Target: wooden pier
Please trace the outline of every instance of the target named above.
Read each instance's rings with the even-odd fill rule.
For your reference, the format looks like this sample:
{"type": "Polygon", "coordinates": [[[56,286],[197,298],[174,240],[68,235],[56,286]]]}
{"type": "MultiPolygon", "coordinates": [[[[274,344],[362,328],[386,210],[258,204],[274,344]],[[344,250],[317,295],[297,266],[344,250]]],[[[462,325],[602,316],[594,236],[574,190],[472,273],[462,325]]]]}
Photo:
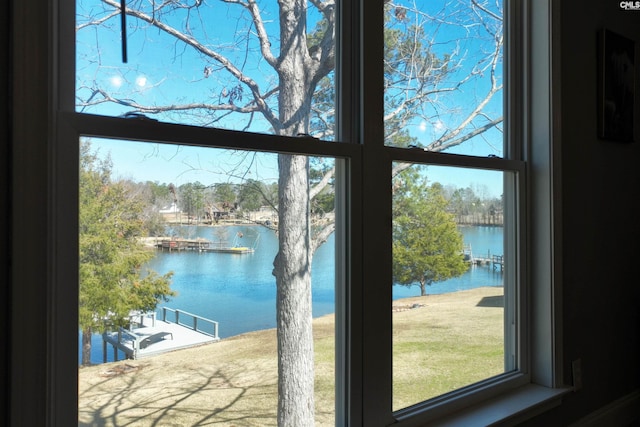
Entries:
{"type": "Polygon", "coordinates": [[[155,245],[156,248],[163,251],[188,251],[209,252],[224,253],[243,254],[252,253],[256,250],[254,247],[230,245],[226,242],[213,242],[202,238],[192,239],[174,238],[170,239],[158,239],[155,245]]]}
{"type": "Polygon", "coordinates": [[[140,313],[132,314],[130,329],[120,328],[116,331],[108,331],[103,334],[103,361],[107,362],[107,348],[109,344],[113,347],[114,361],[118,361],[118,350],[122,351],[128,359],[139,359],[177,350],[211,343],[219,341],[218,330],[218,322],[180,310],[163,307],[160,311],[160,318],[154,313],[140,313]]]}
{"type": "Polygon", "coordinates": [[[474,257],[471,261],[472,265],[481,266],[490,266],[496,271],[502,272],[504,268],[504,256],[500,255],[493,255],[486,257],[474,257]]]}
{"type": "Polygon", "coordinates": [[[463,250],[463,254],[464,260],[472,265],[477,266],[487,266],[491,265],[494,271],[504,272],[504,255],[491,255],[488,251],[486,257],[481,256],[479,257],[474,255],[470,244],[464,246],[463,250]]]}

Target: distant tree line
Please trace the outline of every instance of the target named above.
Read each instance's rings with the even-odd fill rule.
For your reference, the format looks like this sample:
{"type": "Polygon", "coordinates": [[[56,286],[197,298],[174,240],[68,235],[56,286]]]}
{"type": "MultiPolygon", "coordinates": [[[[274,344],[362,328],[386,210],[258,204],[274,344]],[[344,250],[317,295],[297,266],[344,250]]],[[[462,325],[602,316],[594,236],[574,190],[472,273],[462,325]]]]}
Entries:
{"type": "Polygon", "coordinates": [[[454,219],[458,225],[503,225],[503,195],[497,197],[490,195],[488,188],[483,185],[472,185],[465,188],[444,187],[445,197],[448,201],[447,211],[454,215],[454,219]]]}
{"type": "MultiPolygon", "coordinates": [[[[157,236],[163,234],[165,230],[165,217],[159,212],[175,203],[180,212],[181,221],[193,223],[215,223],[222,218],[252,219],[250,214],[264,208],[277,212],[278,187],[276,182],[267,183],[253,179],[247,179],[239,183],[231,183],[227,182],[208,184],[204,184],[198,181],[186,183],[176,186],[171,183],[160,183],[156,181],[137,182],[127,181],[127,184],[140,202],[145,206],[142,216],[150,236],[157,236]]],[[[333,179],[312,201],[311,214],[316,217],[323,217],[325,213],[333,212],[334,206],[334,200],[333,179]]],[[[310,179],[318,181],[326,178],[328,172],[320,166],[310,170],[310,179]]]]}
{"type": "MultiPolygon", "coordinates": [[[[214,223],[222,217],[229,215],[235,218],[251,219],[251,213],[265,207],[275,212],[277,208],[277,182],[267,183],[252,179],[248,179],[241,183],[217,183],[205,185],[198,181],[174,186],[170,183],[146,182],[129,182],[130,187],[134,188],[145,208],[143,216],[150,235],[161,235],[164,231],[165,221],[159,211],[170,206],[175,200],[184,222],[214,223]]],[[[447,212],[453,215],[454,221],[459,225],[503,225],[503,198],[492,196],[486,186],[474,184],[464,188],[449,186],[442,186],[447,212]]],[[[329,186],[325,191],[314,198],[311,209],[313,215],[320,218],[326,213],[334,211],[334,196],[333,187],[329,186]]],[[[317,179],[322,179],[324,172],[313,168],[309,174],[317,179]]]]}

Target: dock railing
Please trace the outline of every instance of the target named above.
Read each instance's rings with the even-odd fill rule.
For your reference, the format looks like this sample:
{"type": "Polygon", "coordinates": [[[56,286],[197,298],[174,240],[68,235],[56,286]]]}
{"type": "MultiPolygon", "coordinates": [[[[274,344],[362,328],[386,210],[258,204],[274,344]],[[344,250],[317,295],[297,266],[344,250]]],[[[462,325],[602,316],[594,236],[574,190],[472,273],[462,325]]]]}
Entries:
{"type": "Polygon", "coordinates": [[[492,260],[493,269],[502,272],[504,268],[504,256],[502,255],[493,255],[492,260]]]}
{"type": "Polygon", "coordinates": [[[118,361],[118,350],[122,351],[127,356],[125,357],[135,359],[141,347],[140,343],[144,337],[141,336],[129,330],[119,326],[116,330],[117,334],[113,337],[108,330],[103,333],[103,362],[107,363],[107,342],[113,346],[114,356],[114,361],[118,361]]]}
{"type": "Polygon", "coordinates": [[[144,336],[139,335],[130,330],[126,329],[120,326],[118,330],[117,342],[119,346],[124,346],[126,341],[130,341],[132,346],[133,354],[134,359],[141,348],[141,342],[144,338],[144,336]]]}
{"type": "Polygon", "coordinates": [[[218,330],[219,326],[218,322],[185,311],[166,307],[161,307],[161,317],[162,321],[175,323],[201,333],[211,336],[216,339],[219,339],[218,330]],[[173,313],[172,317],[169,313],[173,313]],[[173,317],[173,319],[168,318],[173,317]]]}

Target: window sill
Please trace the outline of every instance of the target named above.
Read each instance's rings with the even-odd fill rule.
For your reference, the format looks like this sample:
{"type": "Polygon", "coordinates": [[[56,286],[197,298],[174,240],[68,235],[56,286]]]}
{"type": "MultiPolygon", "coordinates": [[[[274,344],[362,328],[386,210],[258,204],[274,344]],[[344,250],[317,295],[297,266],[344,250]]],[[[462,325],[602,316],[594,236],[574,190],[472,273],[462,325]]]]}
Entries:
{"type": "Polygon", "coordinates": [[[462,411],[438,420],[430,425],[437,426],[457,427],[482,426],[511,426],[522,422],[554,407],[559,406],[563,397],[573,389],[571,388],[549,388],[537,385],[529,384],[513,391],[470,407],[462,411]]]}

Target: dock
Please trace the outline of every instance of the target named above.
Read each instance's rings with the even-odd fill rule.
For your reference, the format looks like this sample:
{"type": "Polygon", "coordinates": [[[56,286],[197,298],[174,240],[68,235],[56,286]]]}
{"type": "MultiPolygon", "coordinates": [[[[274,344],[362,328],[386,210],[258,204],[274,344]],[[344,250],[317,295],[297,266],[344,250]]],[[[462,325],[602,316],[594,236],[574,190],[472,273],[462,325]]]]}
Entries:
{"type": "Polygon", "coordinates": [[[156,240],[155,246],[158,250],[165,251],[189,251],[208,252],[221,253],[244,254],[252,253],[255,251],[255,247],[243,246],[237,245],[235,241],[234,244],[230,245],[226,242],[221,241],[215,242],[200,238],[193,239],[175,238],[165,238],[156,240]]]}
{"type": "Polygon", "coordinates": [[[497,271],[502,272],[504,268],[504,255],[492,255],[485,257],[474,257],[472,260],[472,264],[477,266],[490,265],[492,266],[493,270],[497,271]]]}
{"type": "Polygon", "coordinates": [[[486,257],[480,256],[474,256],[470,243],[469,245],[464,245],[462,254],[464,258],[464,260],[474,266],[486,266],[491,265],[494,271],[503,272],[504,268],[504,255],[491,255],[488,251],[486,257]]]}
{"type": "Polygon", "coordinates": [[[218,333],[218,322],[180,310],[175,310],[164,306],[160,311],[160,317],[155,313],[133,313],[130,319],[131,323],[130,329],[120,328],[114,331],[108,331],[103,334],[103,361],[107,362],[107,355],[108,345],[111,345],[114,353],[114,361],[118,361],[118,350],[122,351],[127,359],[138,359],[157,355],[168,352],[216,342],[220,340],[218,333]]]}

